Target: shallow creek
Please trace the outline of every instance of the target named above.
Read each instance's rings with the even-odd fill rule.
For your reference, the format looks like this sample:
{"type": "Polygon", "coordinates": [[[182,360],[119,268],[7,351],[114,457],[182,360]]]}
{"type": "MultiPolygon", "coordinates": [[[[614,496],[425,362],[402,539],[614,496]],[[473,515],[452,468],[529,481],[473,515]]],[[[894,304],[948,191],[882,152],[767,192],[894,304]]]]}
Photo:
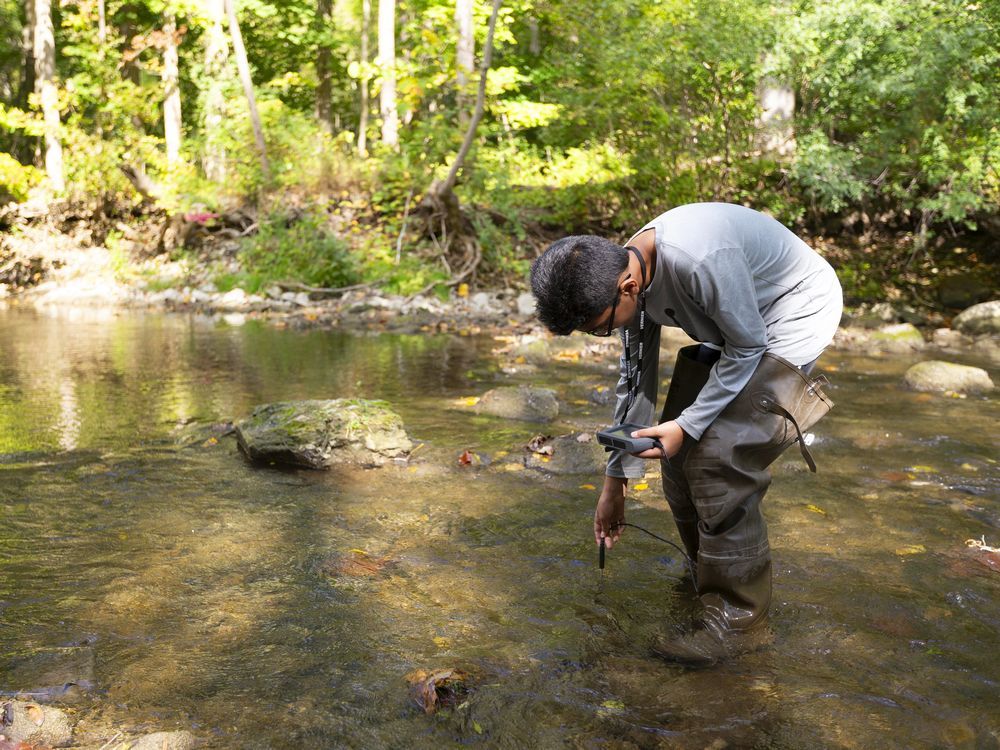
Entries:
{"type": "MultiPolygon", "coordinates": [[[[521,450],[539,426],[480,416],[455,404],[501,384],[530,383],[558,390],[563,412],[547,434],[590,431],[607,423],[609,409],[588,399],[595,386],[612,385],[611,355],[503,371],[489,336],[349,336],[331,332],[293,332],[252,324],[233,328],[197,317],[0,311],[0,696],[23,692],[73,711],[79,745],[98,748],[116,733],[189,728],[213,748],[662,747],[920,747],[991,748],[1000,746],[1000,575],[964,544],[972,538],[1000,547],[999,408],[997,398],[954,398],[905,392],[898,383],[913,359],[828,352],[821,361],[837,408],[815,429],[819,475],[810,475],[795,448],[779,460],[765,507],[775,558],[774,648],[710,671],[684,671],[649,655],[651,637],[688,611],[673,585],[683,566],[674,549],[630,529],[600,574],[590,529],[598,476],[553,476],[458,463],[466,448],[486,457],[521,450]],[[408,465],[315,472],[253,468],[240,456],[232,436],[217,437],[212,427],[270,401],[337,396],[389,400],[421,447],[408,465]],[[410,700],[407,673],[454,666],[471,673],[473,689],[460,707],[428,717],[410,700]]],[[[628,520],[676,539],[654,470],[630,495],[628,520]]],[[[663,352],[665,379],[674,353],[663,352]]]]}

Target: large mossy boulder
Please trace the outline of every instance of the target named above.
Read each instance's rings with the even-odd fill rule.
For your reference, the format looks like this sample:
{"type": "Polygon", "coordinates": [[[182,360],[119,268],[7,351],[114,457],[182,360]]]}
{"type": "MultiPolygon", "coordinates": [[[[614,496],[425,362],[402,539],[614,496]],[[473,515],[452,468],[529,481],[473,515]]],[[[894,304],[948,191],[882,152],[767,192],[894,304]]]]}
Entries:
{"type": "Polygon", "coordinates": [[[559,414],[559,405],[553,390],[525,386],[502,387],[491,390],[484,394],[475,407],[478,412],[495,416],[532,422],[548,422],[554,420],[559,414]]]}
{"type": "Polygon", "coordinates": [[[413,447],[399,418],[385,402],[359,399],[335,399],[331,400],[310,400],[269,404],[257,407],[249,418],[237,424],[235,429],[239,446],[251,460],[258,463],[291,465],[317,469],[327,469],[336,464],[347,463],[378,466],[389,460],[406,456],[413,447]]]}
{"type": "Polygon", "coordinates": [[[915,364],[907,370],[904,376],[904,384],[912,390],[966,393],[975,393],[988,392],[994,390],[994,385],[986,371],[979,368],[935,360],[930,360],[915,364]]]}
{"type": "Polygon", "coordinates": [[[978,304],[968,308],[953,319],[952,324],[953,328],[971,336],[992,335],[1000,335],[1000,300],[993,300],[978,304]]]}

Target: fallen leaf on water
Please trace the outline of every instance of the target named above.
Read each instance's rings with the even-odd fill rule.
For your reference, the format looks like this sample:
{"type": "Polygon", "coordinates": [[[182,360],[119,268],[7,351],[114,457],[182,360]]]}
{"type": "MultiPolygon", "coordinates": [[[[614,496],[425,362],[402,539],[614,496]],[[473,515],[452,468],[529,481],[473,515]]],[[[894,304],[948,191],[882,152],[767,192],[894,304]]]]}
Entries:
{"type": "Polygon", "coordinates": [[[417,670],[405,676],[411,687],[411,696],[420,708],[427,714],[432,714],[441,708],[448,708],[456,706],[469,691],[467,674],[457,669],[440,669],[431,671],[417,670]]]}
{"type": "Polygon", "coordinates": [[[595,490],[596,486],[592,484],[582,484],[581,486],[580,484],[580,489],[591,490],[595,490]]]}
{"type": "Polygon", "coordinates": [[[352,549],[349,554],[331,557],[320,564],[319,569],[322,574],[334,577],[370,577],[379,574],[391,563],[391,559],[387,557],[371,557],[361,550],[352,549]]]}
{"type": "Polygon", "coordinates": [[[467,449],[457,458],[460,465],[466,466],[474,464],[482,464],[482,458],[476,453],[467,449]]]}
{"type": "Polygon", "coordinates": [[[924,545],[916,544],[914,545],[907,545],[896,549],[895,552],[898,555],[911,555],[926,552],[926,549],[924,545]]]}
{"type": "Polygon", "coordinates": [[[553,446],[547,442],[551,440],[551,436],[538,434],[532,437],[526,445],[525,449],[531,452],[544,455],[553,455],[553,446]]]}
{"type": "Polygon", "coordinates": [[[438,636],[433,638],[433,642],[440,648],[445,648],[449,647],[450,643],[448,639],[444,637],[438,636]]]}
{"type": "Polygon", "coordinates": [[[209,447],[217,445],[218,441],[216,437],[211,437],[205,441],[202,445],[204,447],[209,447]]]}
{"type": "Polygon", "coordinates": [[[648,483],[643,482],[635,485],[634,485],[633,489],[637,491],[642,491],[648,489],[649,486],[648,483]]]}
{"type": "Polygon", "coordinates": [[[457,400],[456,404],[463,406],[475,406],[479,401],[481,397],[475,396],[469,396],[467,397],[463,397],[457,400]]]}
{"type": "Polygon", "coordinates": [[[474,720],[472,724],[473,730],[478,734],[483,734],[483,728],[479,722],[474,720]]]}
{"type": "Polygon", "coordinates": [[[571,362],[575,362],[579,361],[580,357],[580,353],[576,351],[561,351],[563,352],[558,352],[554,355],[554,359],[571,362]]]}
{"type": "Polygon", "coordinates": [[[463,282],[458,285],[456,292],[458,297],[464,298],[468,296],[469,292],[469,288],[468,284],[463,282]]]}
{"type": "Polygon", "coordinates": [[[822,515],[826,515],[826,511],[819,507],[813,504],[809,504],[805,507],[810,511],[822,515]]]}
{"type": "Polygon", "coordinates": [[[504,450],[500,450],[495,453],[494,456],[495,459],[499,459],[504,457],[508,455],[509,452],[504,450]]]}
{"type": "Polygon", "coordinates": [[[911,472],[912,471],[924,473],[935,473],[936,469],[933,467],[925,465],[917,465],[910,467],[911,472]]]}

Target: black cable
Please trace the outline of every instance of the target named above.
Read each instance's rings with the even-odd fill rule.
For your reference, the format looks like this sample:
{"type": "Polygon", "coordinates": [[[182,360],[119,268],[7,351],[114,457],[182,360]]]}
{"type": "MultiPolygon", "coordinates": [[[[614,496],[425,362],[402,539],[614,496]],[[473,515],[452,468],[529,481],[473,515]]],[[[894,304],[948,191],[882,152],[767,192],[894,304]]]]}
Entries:
{"type": "Polygon", "coordinates": [[[693,581],[697,581],[694,562],[684,549],[671,540],[662,537],[638,525],[622,521],[611,525],[612,529],[620,527],[629,527],[634,528],[648,535],[657,540],[668,544],[675,548],[682,555],[690,573],[693,581]]]}

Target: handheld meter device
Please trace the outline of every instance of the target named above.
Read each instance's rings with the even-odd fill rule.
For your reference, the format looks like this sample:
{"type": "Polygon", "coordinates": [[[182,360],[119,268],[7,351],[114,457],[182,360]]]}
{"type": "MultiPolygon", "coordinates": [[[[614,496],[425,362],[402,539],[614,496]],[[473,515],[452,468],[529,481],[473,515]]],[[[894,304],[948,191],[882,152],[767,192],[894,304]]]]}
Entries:
{"type": "Polygon", "coordinates": [[[645,426],[631,423],[627,423],[604,429],[597,432],[598,443],[609,448],[626,451],[630,453],[638,453],[657,446],[653,438],[646,437],[632,438],[631,433],[637,430],[645,429],[645,426]]]}

